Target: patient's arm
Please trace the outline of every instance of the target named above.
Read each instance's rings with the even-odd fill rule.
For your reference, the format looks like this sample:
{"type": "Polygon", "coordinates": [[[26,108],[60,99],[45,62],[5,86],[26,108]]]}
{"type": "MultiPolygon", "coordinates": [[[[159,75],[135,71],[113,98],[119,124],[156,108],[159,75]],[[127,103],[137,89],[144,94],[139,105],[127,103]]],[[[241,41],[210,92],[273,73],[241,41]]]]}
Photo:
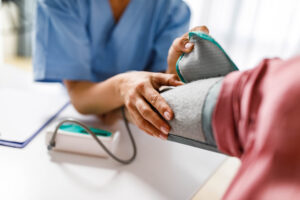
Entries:
{"type": "Polygon", "coordinates": [[[166,91],[161,94],[165,99],[172,109],[174,113],[174,119],[169,122],[171,126],[170,132],[168,136],[168,140],[186,144],[210,150],[217,151],[217,148],[214,140],[211,122],[212,113],[221,87],[223,77],[219,77],[217,78],[213,78],[200,80],[171,89],[166,91]]]}

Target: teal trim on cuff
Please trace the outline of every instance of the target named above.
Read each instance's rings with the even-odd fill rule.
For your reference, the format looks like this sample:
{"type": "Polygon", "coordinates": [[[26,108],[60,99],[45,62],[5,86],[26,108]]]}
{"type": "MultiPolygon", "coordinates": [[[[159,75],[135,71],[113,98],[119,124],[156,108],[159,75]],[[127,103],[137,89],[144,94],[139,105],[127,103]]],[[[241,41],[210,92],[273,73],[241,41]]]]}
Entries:
{"type": "MultiPolygon", "coordinates": [[[[193,36],[195,35],[200,38],[211,42],[217,46],[224,54],[230,62],[232,65],[235,71],[237,71],[239,70],[237,66],[236,65],[227,54],[225,51],[218,42],[217,42],[210,36],[202,32],[189,32],[189,39],[193,36]]],[[[186,83],[186,82],[183,77],[180,71],[179,67],[179,63],[185,54],[183,53],[179,58],[176,63],[176,70],[179,77],[182,82],[186,83]]]]}
{"type": "Polygon", "coordinates": [[[179,63],[181,59],[182,59],[185,54],[183,53],[179,58],[176,63],[176,68],[177,74],[182,82],[186,83],[186,82],[183,77],[179,69],[179,63]]]}
{"type": "Polygon", "coordinates": [[[202,32],[189,32],[189,39],[193,36],[195,35],[201,38],[202,39],[207,40],[213,43],[214,44],[221,50],[231,63],[236,71],[239,70],[237,66],[235,64],[227,54],[225,51],[217,41],[216,41],[210,36],[202,32]]]}

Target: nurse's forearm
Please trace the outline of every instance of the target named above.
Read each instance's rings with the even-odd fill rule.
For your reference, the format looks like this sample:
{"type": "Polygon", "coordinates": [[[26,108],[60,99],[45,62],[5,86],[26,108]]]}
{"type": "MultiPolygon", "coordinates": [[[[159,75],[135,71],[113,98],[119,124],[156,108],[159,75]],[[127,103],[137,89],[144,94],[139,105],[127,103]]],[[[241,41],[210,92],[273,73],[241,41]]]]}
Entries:
{"type": "Polygon", "coordinates": [[[123,105],[123,103],[118,93],[116,86],[118,83],[118,77],[116,76],[99,83],[97,83],[86,81],[77,81],[65,80],[64,82],[66,86],[72,103],[78,112],[85,114],[95,114],[97,115],[109,112],[123,105]]]}
{"type": "Polygon", "coordinates": [[[157,90],[162,86],[178,86],[184,84],[179,81],[176,75],[166,74],[162,73],[142,72],[135,71],[137,72],[128,72],[119,74],[100,83],[93,83],[85,81],[64,81],[67,87],[73,105],[80,113],[87,114],[94,114],[98,115],[106,113],[124,105],[128,110],[133,122],[140,128],[149,134],[159,137],[166,138],[170,128],[166,120],[171,120],[173,117],[173,112],[171,108],[161,96],[157,90]],[[153,110],[155,108],[158,113],[153,110]]]}

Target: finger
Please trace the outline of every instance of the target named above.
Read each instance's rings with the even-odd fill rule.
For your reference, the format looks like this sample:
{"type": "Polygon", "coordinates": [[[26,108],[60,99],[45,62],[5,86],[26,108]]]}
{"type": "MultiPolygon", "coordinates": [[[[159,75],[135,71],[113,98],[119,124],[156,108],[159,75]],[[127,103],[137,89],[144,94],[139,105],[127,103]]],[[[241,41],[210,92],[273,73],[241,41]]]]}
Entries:
{"type": "Polygon", "coordinates": [[[161,114],[166,120],[171,120],[173,117],[173,111],[164,99],[153,87],[153,86],[150,85],[140,89],[139,93],[161,114]]]}
{"type": "Polygon", "coordinates": [[[153,125],[162,132],[167,135],[169,133],[170,129],[169,125],[149,106],[149,104],[145,102],[145,100],[141,98],[141,99],[136,102],[136,105],[137,109],[143,118],[153,125]]]}
{"type": "Polygon", "coordinates": [[[197,31],[204,32],[205,34],[209,34],[209,31],[207,27],[205,26],[198,26],[193,28],[189,31],[191,32],[193,31],[197,31]]]}
{"type": "MultiPolygon", "coordinates": [[[[138,124],[141,122],[139,122],[142,117],[140,115],[136,108],[132,109],[128,109],[128,112],[131,117],[132,120],[135,125],[139,127],[138,124]]],[[[146,131],[145,132],[151,136],[153,136],[153,133],[146,131]]],[[[141,128],[140,128],[140,129],[144,130],[141,128]]]]}
{"type": "Polygon", "coordinates": [[[164,134],[159,130],[152,125],[142,117],[140,113],[139,113],[137,109],[132,109],[128,111],[131,113],[131,114],[135,124],[142,130],[146,132],[148,135],[157,137],[162,138],[166,138],[165,134],[164,134]]]}
{"type": "Polygon", "coordinates": [[[197,26],[195,27],[194,27],[187,32],[181,36],[181,38],[185,38],[188,39],[188,38],[189,32],[197,31],[204,32],[204,33],[209,34],[209,29],[205,26],[197,26]]]}
{"type": "Polygon", "coordinates": [[[183,53],[187,53],[191,52],[194,46],[194,44],[190,42],[189,41],[188,37],[184,36],[179,38],[176,38],[174,41],[171,47],[171,51],[175,51],[173,52],[179,55],[179,56],[183,53]]]}
{"type": "Polygon", "coordinates": [[[179,86],[184,84],[183,82],[179,81],[179,77],[175,74],[156,73],[155,73],[154,73],[152,77],[152,84],[156,90],[162,86],[179,86]]]}
{"type": "Polygon", "coordinates": [[[125,113],[125,116],[128,121],[132,123],[133,123],[133,120],[128,110],[129,109],[125,107],[124,109],[125,113]]]}
{"type": "MultiPolygon", "coordinates": [[[[183,53],[181,52],[188,53],[193,49],[193,43],[189,42],[188,35],[189,34],[188,32],[186,33],[180,37],[174,40],[173,45],[175,51],[178,52],[183,53]]],[[[207,27],[205,26],[196,26],[190,30],[190,32],[194,31],[198,31],[203,32],[207,34],[209,34],[209,31],[207,27]]]]}

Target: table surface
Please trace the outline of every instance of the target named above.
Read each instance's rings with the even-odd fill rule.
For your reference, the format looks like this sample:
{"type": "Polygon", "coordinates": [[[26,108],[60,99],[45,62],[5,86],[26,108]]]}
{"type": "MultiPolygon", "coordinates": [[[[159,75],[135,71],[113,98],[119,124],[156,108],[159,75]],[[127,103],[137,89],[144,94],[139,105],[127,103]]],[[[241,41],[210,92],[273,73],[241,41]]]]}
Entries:
{"type": "MultiPolygon", "coordinates": [[[[204,150],[151,137],[131,125],[137,145],[138,153],[135,161],[129,165],[122,165],[117,163],[111,159],[105,159],[60,152],[47,152],[45,141],[45,130],[40,133],[36,138],[23,149],[18,149],[0,146],[0,189],[1,199],[20,199],[25,200],[70,199],[74,200],[79,199],[137,199],[190,199],[197,191],[222,163],[226,158],[226,156],[204,150]]],[[[128,156],[131,152],[129,143],[123,122],[119,121],[115,126],[118,126],[121,132],[121,142],[118,151],[118,155],[123,156],[128,156]]],[[[7,68],[0,67],[0,86],[6,84],[14,84],[14,73],[8,73],[7,68]]],[[[18,84],[22,83],[19,79],[18,84]]],[[[30,76],[28,72],[26,76],[30,76]]]]}

